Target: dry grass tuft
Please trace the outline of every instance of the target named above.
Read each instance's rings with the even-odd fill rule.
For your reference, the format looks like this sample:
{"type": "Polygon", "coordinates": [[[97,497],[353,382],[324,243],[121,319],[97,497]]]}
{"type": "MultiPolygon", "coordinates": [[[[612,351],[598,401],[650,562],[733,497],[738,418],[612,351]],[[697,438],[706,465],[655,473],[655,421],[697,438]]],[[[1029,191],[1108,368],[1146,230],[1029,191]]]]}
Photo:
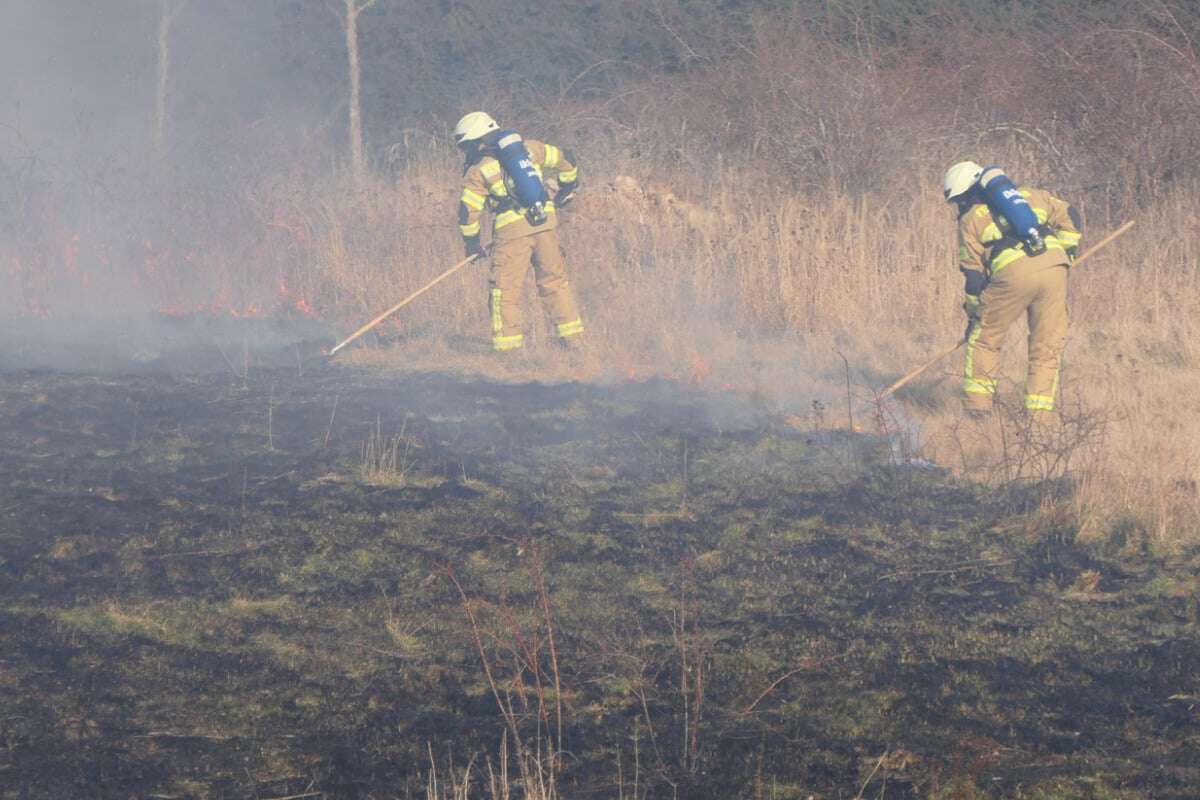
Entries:
{"type": "Polygon", "coordinates": [[[412,457],[413,440],[405,435],[408,421],[406,417],[399,433],[390,436],[383,434],[379,420],[363,445],[359,471],[362,482],[373,485],[388,486],[404,486],[415,463],[412,457]]]}

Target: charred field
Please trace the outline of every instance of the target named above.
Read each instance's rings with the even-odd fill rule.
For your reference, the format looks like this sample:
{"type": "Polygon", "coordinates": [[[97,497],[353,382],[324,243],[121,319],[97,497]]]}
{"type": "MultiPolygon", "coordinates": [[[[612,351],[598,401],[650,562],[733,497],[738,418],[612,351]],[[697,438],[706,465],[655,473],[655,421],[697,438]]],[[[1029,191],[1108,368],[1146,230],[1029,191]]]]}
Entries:
{"type": "Polygon", "coordinates": [[[805,432],[781,425],[751,400],[664,381],[613,385],[508,383],[429,372],[392,375],[310,359],[293,337],[188,349],[155,332],[104,363],[82,345],[12,344],[0,380],[0,798],[374,798],[448,796],[456,785],[472,797],[498,797],[506,766],[514,798],[534,795],[518,769],[527,766],[563,797],[874,797],[1185,798],[1200,794],[1200,631],[1195,554],[1164,559],[1130,544],[1079,545],[1067,523],[1038,510],[1046,486],[994,491],[893,459],[885,443],[819,425],[805,432]]]}

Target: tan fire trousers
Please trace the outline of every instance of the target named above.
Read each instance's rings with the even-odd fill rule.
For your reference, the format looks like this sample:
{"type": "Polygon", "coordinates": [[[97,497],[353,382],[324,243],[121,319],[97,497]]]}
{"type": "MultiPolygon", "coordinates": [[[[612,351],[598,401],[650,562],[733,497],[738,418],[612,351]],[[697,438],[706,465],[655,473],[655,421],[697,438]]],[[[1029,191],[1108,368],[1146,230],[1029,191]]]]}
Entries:
{"type": "Polygon", "coordinates": [[[1059,380],[1060,362],[1066,339],[1068,325],[1067,302],[1067,267],[1060,263],[1049,263],[1042,257],[1020,259],[995,274],[982,295],[982,316],[968,337],[964,380],[965,406],[968,410],[989,410],[992,406],[999,374],[1001,348],[1008,329],[1023,312],[1028,315],[1028,368],[1025,389],[1025,406],[1030,412],[1054,411],[1059,380]]]}
{"type": "Polygon", "coordinates": [[[565,265],[556,231],[552,229],[513,239],[498,241],[494,247],[490,299],[493,344],[494,350],[510,350],[522,347],[524,317],[521,301],[525,279],[532,263],[539,294],[556,326],[556,334],[563,339],[583,332],[583,326],[572,289],[566,276],[565,265]]]}

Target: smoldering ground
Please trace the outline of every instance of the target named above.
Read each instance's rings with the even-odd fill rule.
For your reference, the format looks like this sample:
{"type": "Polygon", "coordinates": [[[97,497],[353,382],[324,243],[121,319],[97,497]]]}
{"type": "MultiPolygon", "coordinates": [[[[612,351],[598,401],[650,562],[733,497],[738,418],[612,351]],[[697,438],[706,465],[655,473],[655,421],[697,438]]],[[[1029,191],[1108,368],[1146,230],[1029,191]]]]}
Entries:
{"type": "Polygon", "coordinates": [[[134,316],[104,317],[74,315],[67,318],[18,317],[0,320],[0,335],[7,344],[0,358],[0,370],[10,373],[24,370],[111,375],[150,373],[227,371],[244,375],[264,367],[302,366],[324,355],[331,332],[330,325],[314,320],[257,318],[249,319],[188,315],[142,314],[134,316]]]}
{"type": "Polygon", "coordinates": [[[1025,515],[1038,496],[996,495],[933,470],[897,466],[886,442],[825,428],[782,426],[752,400],[671,381],[539,384],[454,376],[446,372],[384,373],[321,361],[288,363],[287,326],[193,320],[148,328],[163,345],[160,359],[128,360],[133,369],[6,368],[0,376],[0,553],[0,797],[428,796],[432,780],[479,797],[520,782],[518,758],[569,796],[738,796],[772,792],[777,796],[1064,796],[1189,797],[1196,785],[1195,564],[1074,545],[1070,530],[1025,515]],[[196,346],[199,329],[235,353],[239,335],[250,353],[244,364],[196,346]],[[167,332],[183,324],[189,346],[172,349],[167,332]]]}

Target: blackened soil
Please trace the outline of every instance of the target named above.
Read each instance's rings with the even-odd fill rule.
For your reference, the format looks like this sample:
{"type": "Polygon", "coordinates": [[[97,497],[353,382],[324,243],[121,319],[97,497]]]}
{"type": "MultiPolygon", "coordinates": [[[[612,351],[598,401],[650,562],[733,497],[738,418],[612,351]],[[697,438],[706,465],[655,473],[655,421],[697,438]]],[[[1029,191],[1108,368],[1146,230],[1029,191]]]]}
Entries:
{"type": "Polygon", "coordinates": [[[306,359],[269,370],[218,352],[221,362],[207,371],[8,371],[0,384],[0,798],[423,797],[432,754],[443,781],[477,754],[471,796],[487,796],[479,780],[486,759],[498,766],[504,723],[484,672],[481,649],[527,743],[557,736],[557,704],[543,687],[561,681],[563,796],[618,797],[648,790],[650,797],[1063,797],[1180,798],[1200,796],[1200,636],[1195,559],[1165,563],[1131,552],[1100,554],[1072,544],[1072,535],[938,473],[882,463],[871,440],[779,430],[747,404],[662,382],[627,386],[509,385],[425,373],[383,378],[306,359]]]}

